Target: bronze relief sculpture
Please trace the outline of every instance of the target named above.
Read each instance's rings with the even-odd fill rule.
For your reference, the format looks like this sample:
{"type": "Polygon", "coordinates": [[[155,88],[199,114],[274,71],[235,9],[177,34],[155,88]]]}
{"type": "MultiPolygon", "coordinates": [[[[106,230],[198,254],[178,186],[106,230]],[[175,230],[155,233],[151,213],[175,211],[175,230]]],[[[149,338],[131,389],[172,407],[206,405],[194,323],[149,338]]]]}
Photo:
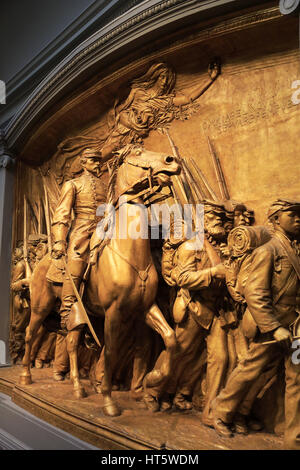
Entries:
{"type": "Polygon", "coordinates": [[[181,158],[167,128],[173,121],[189,117],[189,108],[215,81],[220,74],[219,60],[209,66],[209,81],[181,94],[175,92],[175,71],[161,61],[149,67],[146,73],[131,82],[131,91],[125,99],[117,98],[113,108],[108,114],[108,123],[103,134],[95,136],[81,135],[63,141],[54,159],[60,170],[51,174],[50,166],[42,173],[45,193],[50,200],[44,207],[48,231],[34,253],[24,240],[25,248],[16,249],[12,283],[16,313],[12,333],[17,345],[16,358],[23,348],[24,330],[28,323],[20,385],[29,385],[32,381],[30,366],[35,359],[36,367],[48,361],[35,354],[35,343],[47,325],[46,317],[60,314],[60,323],[57,328],[53,379],[58,382],[63,380],[69,368],[75,396],[81,400],[87,395],[79,371],[86,355],[85,370],[94,372],[93,387],[103,398],[102,412],[109,417],[121,415],[121,409],[112,394],[113,389],[129,386],[151,413],[177,411],[181,416],[200,409],[202,413],[196,420],[206,431],[215,428],[219,436],[228,438],[235,434],[245,435],[263,428],[263,420],[253,412],[254,402],[271,388],[277,376],[280,354],[286,356],[286,448],[299,448],[299,367],[291,363],[291,354],[281,353],[281,345],[293,340],[288,328],[298,319],[297,304],[299,257],[299,204],[280,199],[273,205],[269,216],[275,230],[254,224],[254,211],[243,202],[231,200],[221,164],[209,138],[208,142],[214,169],[214,182],[220,194],[212,189],[202,171],[202,154],[197,160],[181,158]],[[202,204],[204,209],[203,241],[199,235],[175,237],[175,226],[186,226],[180,217],[170,227],[170,233],[153,248],[148,236],[149,229],[146,209],[165,200],[170,204],[202,204]],[[173,155],[146,150],[143,144],[151,132],[163,130],[170,140],[173,155]],[[83,338],[92,345],[90,354],[80,343],[83,338]],[[26,276],[26,263],[33,272],[26,276]]]}

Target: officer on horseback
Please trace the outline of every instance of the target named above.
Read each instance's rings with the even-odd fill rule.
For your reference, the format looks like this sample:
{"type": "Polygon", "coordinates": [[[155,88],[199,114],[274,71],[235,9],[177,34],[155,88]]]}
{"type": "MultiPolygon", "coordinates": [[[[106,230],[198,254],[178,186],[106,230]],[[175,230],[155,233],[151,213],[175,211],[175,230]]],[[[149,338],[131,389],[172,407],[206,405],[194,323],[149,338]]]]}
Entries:
{"type": "MultiPolygon", "coordinates": [[[[106,202],[107,190],[105,175],[101,169],[101,154],[93,148],[85,148],[80,155],[80,163],[83,170],[82,174],[78,177],[68,181],[63,185],[61,196],[54,214],[52,224],[52,235],[53,241],[52,258],[57,259],[67,254],[67,270],[70,274],[78,290],[88,262],[90,239],[96,228],[99,219],[96,215],[96,211],[98,206],[106,202]],[[72,213],[75,215],[72,221],[72,213]]],[[[68,318],[72,307],[76,300],[73,286],[70,278],[65,274],[62,290],[62,301],[60,310],[62,327],[68,329],[68,318]]]]}

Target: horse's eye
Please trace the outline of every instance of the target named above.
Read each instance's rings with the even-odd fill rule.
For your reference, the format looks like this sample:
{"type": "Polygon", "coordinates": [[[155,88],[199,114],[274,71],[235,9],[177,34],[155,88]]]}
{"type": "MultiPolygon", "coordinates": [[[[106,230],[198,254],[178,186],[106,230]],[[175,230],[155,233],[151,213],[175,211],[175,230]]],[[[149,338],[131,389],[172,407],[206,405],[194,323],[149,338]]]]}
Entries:
{"type": "Polygon", "coordinates": [[[137,156],[139,156],[143,153],[142,152],[140,149],[137,149],[135,153],[136,153],[137,156]]]}
{"type": "Polygon", "coordinates": [[[171,156],[167,156],[165,159],[165,163],[170,164],[174,162],[174,157],[171,156]]]}

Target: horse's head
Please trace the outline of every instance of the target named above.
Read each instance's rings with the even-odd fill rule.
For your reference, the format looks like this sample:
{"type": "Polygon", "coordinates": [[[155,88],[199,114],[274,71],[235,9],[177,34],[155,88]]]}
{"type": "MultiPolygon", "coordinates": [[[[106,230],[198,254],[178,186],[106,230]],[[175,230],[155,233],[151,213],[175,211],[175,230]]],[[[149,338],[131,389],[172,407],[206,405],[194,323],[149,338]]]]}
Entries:
{"type": "Polygon", "coordinates": [[[148,188],[153,189],[155,193],[160,190],[163,186],[171,186],[171,176],[180,174],[181,168],[175,157],[168,154],[160,153],[147,150],[139,146],[130,146],[119,151],[118,155],[121,160],[116,182],[116,190],[115,195],[140,193],[147,190],[148,188]]]}

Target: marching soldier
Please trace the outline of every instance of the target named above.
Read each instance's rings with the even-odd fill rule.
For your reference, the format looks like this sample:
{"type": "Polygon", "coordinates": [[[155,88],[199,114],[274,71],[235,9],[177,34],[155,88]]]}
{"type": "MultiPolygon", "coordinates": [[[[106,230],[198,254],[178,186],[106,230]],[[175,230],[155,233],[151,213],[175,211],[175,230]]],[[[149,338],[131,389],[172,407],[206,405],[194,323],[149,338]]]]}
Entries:
{"type": "MultiPolygon", "coordinates": [[[[183,410],[191,409],[192,405],[189,399],[201,372],[202,364],[200,357],[205,347],[205,338],[212,343],[212,348],[217,346],[223,361],[222,351],[225,347],[223,339],[223,330],[215,325],[215,316],[220,316],[224,294],[226,290],[225,281],[225,267],[221,264],[220,251],[220,244],[225,246],[226,232],[223,226],[225,218],[225,210],[222,204],[212,201],[205,201],[205,227],[207,240],[203,247],[197,236],[191,240],[176,238],[172,236],[165,243],[162,264],[162,272],[167,284],[178,287],[177,296],[173,308],[176,338],[178,343],[178,352],[175,359],[176,362],[172,379],[162,390],[146,388],[144,400],[148,408],[155,412],[159,409],[158,398],[162,398],[161,409],[168,409],[168,404],[163,395],[163,391],[171,394],[175,393],[173,403],[178,409],[183,410]],[[213,327],[213,335],[209,334],[213,327]]],[[[210,387],[208,395],[209,400],[216,389],[218,391],[223,379],[222,371],[219,366],[214,372],[214,380],[210,387]]],[[[162,365],[164,358],[164,351],[158,359],[156,368],[162,365]]]]}
{"type": "Polygon", "coordinates": [[[251,269],[247,281],[244,293],[248,308],[256,325],[256,332],[246,355],[231,374],[225,387],[215,401],[213,406],[214,426],[217,432],[224,436],[232,436],[229,425],[233,420],[251,384],[258,378],[268,365],[276,359],[280,360],[283,354],[285,355],[285,376],[286,380],[285,401],[285,448],[290,449],[300,449],[300,364],[293,363],[291,346],[293,325],[297,320],[297,298],[300,286],[300,269],[299,248],[297,243],[300,233],[300,202],[293,202],[285,200],[277,200],[270,207],[268,217],[274,228],[274,235],[270,241],[256,249],[252,255],[251,269]]]}

